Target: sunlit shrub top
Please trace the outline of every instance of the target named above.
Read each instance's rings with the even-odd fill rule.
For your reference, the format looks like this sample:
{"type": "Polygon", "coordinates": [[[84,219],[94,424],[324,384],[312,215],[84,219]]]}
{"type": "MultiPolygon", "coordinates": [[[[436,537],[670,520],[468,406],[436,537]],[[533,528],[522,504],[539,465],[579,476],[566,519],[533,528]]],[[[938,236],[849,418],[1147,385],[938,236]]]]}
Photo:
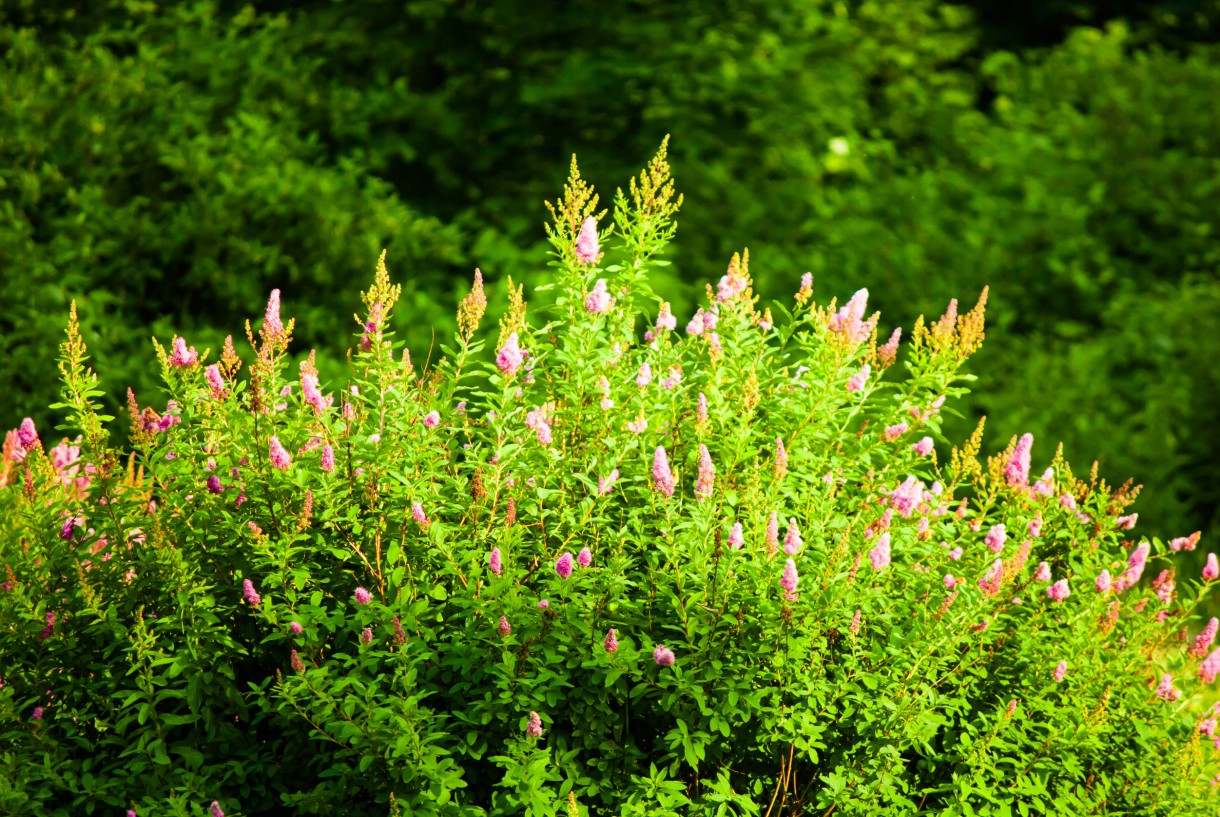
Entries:
{"type": "Polygon", "coordinates": [[[679,207],[662,151],[606,213],[575,167],[546,231],[554,250],[552,303],[534,311],[509,280],[510,308],[498,327],[483,326],[486,296],[481,272],[458,308],[458,335],[430,350],[405,350],[392,330],[405,316],[383,258],[358,316],[346,382],[321,383],[313,357],[291,370],[291,292],[274,291],[262,318],[216,355],[177,337],[157,351],[167,393],[129,396],[130,452],[110,449],[74,311],[61,355],[70,443],[24,422],[6,437],[1,484],[0,739],[0,802],[16,813],[266,814],[286,805],[302,813],[429,814],[1018,813],[1211,813],[1215,716],[1204,701],[1220,666],[1214,618],[1200,634],[1191,610],[1218,572],[1213,556],[1201,577],[1174,574],[1175,551],[1195,549],[1199,537],[1134,538],[1133,489],[1080,478],[1026,434],[989,461],[978,458],[983,429],[955,448],[940,435],[942,417],[965,390],[959,367],[983,342],[985,291],[976,306],[887,333],[862,290],[842,301],[817,299],[810,275],[793,274],[794,299],[761,308],[752,292],[748,251],[735,255],[697,313],[679,318],[649,290],[679,207]]]}

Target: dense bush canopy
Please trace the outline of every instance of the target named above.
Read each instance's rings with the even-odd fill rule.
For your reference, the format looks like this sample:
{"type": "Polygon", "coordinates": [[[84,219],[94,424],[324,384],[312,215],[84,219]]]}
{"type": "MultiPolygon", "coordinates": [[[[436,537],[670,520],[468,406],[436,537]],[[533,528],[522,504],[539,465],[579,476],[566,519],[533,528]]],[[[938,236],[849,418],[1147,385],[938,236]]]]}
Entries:
{"type": "Polygon", "coordinates": [[[1133,537],[1135,490],[1076,476],[1061,455],[1023,434],[993,458],[980,457],[983,428],[940,459],[943,414],[965,393],[962,365],[982,344],[986,290],[976,306],[882,334],[865,289],[842,301],[816,296],[810,274],[790,283],[796,294],[764,307],[756,300],[748,253],[736,255],[687,321],[651,292],[679,208],[663,151],[606,212],[573,165],[563,198],[551,205],[549,302],[531,306],[512,284],[498,329],[487,319],[488,294],[477,274],[438,362],[423,366],[393,331],[414,318],[382,262],[364,300],[345,376],[319,377],[320,357],[289,358],[304,319],[292,319],[292,290],[275,291],[247,341],[201,351],[180,335],[158,351],[164,396],[129,393],[130,451],[112,446],[74,308],[62,352],[63,402],[74,443],[26,421],[7,435],[0,491],[0,809],[17,815],[212,814],[670,814],[1215,814],[1220,749],[1210,691],[1220,667],[1215,617],[1204,625],[1196,609],[1220,574],[1214,554],[1201,574],[1185,559],[1200,537],[1133,537]]]}

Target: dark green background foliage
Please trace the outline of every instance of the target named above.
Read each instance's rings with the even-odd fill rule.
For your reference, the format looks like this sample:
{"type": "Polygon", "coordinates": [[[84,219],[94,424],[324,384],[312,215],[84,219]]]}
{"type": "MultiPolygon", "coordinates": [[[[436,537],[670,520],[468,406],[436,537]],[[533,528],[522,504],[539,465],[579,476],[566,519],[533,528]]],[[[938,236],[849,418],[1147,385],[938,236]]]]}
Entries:
{"type": "MultiPolygon", "coordinates": [[[[151,397],[152,379],[141,368],[151,331],[218,349],[221,328],[257,313],[271,287],[283,288],[288,313],[301,317],[303,345],[344,349],[355,327],[334,303],[350,304],[383,245],[416,319],[406,336],[417,359],[453,321],[448,307],[476,264],[490,279],[542,280],[541,200],[558,188],[571,151],[592,181],[623,179],[671,132],[674,172],[686,196],[672,277],[653,283],[685,317],[701,284],[721,274],[737,241],[751,247],[758,287],[766,299],[791,294],[802,271],[812,270],[821,293],[867,286],[888,321],[904,324],[991,284],[991,340],[972,365],[985,375],[968,413],[989,415],[991,448],[1028,429],[1046,446],[1061,438],[1076,461],[1097,455],[1105,477],[1148,484],[1138,508],[1147,528],[1171,537],[1199,529],[1220,534],[1220,385],[1210,363],[1220,356],[1220,252],[1220,66],[1217,2],[1044,2],[1032,10],[981,0],[960,7],[922,0],[614,3],[564,0],[167,3],[103,0],[87,4],[9,0],[0,11],[0,299],[0,380],[9,388],[8,425],[28,413],[45,422],[54,393],[54,348],[70,298],[78,298],[90,345],[114,395],[130,383],[151,397]]],[[[965,417],[947,432],[958,439],[977,417],[965,417]]]]}

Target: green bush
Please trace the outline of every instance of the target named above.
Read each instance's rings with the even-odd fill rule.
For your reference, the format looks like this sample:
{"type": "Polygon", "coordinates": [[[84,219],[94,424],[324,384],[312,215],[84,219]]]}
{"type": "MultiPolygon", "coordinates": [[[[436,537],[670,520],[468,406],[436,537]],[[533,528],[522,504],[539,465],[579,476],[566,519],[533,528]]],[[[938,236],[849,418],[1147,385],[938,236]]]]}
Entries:
{"type": "Polygon", "coordinates": [[[1130,539],[1132,492],[1074,477],[1066,462],[1026,436],[980,462],[981,429],[943,461],[935,453],[947,400],[964,396],[962,364],[982,343],[984,305],[914,324],[907,341],[880,340],[863,290],[843,304],[814,302],[807,276],[795,296],[758,310],[747,254],[735,258],[684,330],[652,293],[649,281],[673,232],[674,194],[662,153],[605,215],[575,169],[553,215],[551,305],[529,308],[515,289],[497,332],[485,333],[487,297],[480,277],[459,305],[456,333],[435,365],[420,367],[391,329],[410,320],[383,264],[367,292],[346,378],[320,380],[313,355],[292,366],[288,351],[299,322],[283,320],[276,291],[243,362],[233,348],[199,354],[178,336],[158,354],[166,401],[130,402],[131,450],[112,447],[74,309],[62,352],[63,402],[79,451],[26,423],[8,435],[0,500],[0,668],[0,809],[16,815],[141,814],[336,814],[844,814],[1215,813],[1216,714],[1204,699],[1220,667],[1215,620],[1189,644],[1180,644],[1220,569],[1211,555],[1202,582],[1174,565],[1196,540],[1130,539]]]}
{"type": "MultiPolygon", "coordinates": [[[[1172,293],[1205,289],[1217,270],[1220,51],[1179,35],[1212,13],[1213,2],[1174,23],[1168,10],[1128,12],[1152,23],[1080,30],[1044,49],[1017,54],[996,50],[988,3],[980,25],[967,7],[926,0],[626,4],[583,2],[307,2],[66,3],[20,0],[0,10],[6,78],[0,102],[11,115],[0,122],[0,254],[7,264],[0,285],[0,378],[15,387],[22,412],[38,416],[54,392],[49,340],[70,297],[82,300],[86,339],[118,384],[154,387],[137,362],[147,326],[164,336],[172,327],[212,347],[241,319],[237,311],[273,287],[294,288],[306,343],[339,355],[347,328],[331,305],[355,297],[356,261],[387,245],[401,267],[415,322],[401,329],[420,351],[454,328],[444,309],[473,267],[537,287],[545,251],[537,229],[544,198],[560,180],[559,146],[575,147],[591,178],[620,178],[667,133],[674,134],[674,170],[691,196],[670,267],[655,272],[652,285],[681,315],[690,315],[709,271],[722,269],[738,241],[767,262],[753,277],[767,298],[785,297],[793,275],[812,270],[820,292],[848,292],[867,284],[892,325],[906,325],[958,294],[992,286],[991,320],[1003,338],[981,352],[980,369],[1013,373],[966,400],[952,434],[962,436],[987,412],[1000,441],[1025,430],[1098,455],[1106,478],[1145,483],[1146,519],[1164,529],[1220,536],[1212,474],[1220,452],[1214,428],[1215,383],[1185,366],[1176,341],[1140,345],[1121,315],[1137,303],[1143,325],[1209,325],[1208,299],[1174,302],[1172,293]],[[1031,348],[1108,361],[1137,358],[1143,374],[1111,392],[1099,366],[1058,377],[1054,393],[1021,374],[1031,348]],[[1152,437],[1157,448],[1136,448],[1130,441],[1152,437]]],[[[1053,19],[1106,20],[1117,5],[1044,8],[1053,19]]]]}

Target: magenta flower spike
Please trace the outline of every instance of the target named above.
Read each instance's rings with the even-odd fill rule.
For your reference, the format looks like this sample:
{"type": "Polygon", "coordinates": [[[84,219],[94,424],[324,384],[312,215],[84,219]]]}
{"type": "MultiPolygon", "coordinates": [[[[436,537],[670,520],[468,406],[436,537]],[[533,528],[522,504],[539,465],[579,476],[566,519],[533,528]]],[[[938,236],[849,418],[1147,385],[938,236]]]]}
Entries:
{"type": "Polygon", "coordinates": [[[567,580],[571,575],[574,568],[574,560],[571,552],[564,552],[557,560],[555,566],[555,572],[562,579],[567,580]]]}
{"type": "Polygon", "coordinates": [[[503,638],[511,634],[512,629],[507,617],[502,615],[499,619],[497,630],[498,634],[503,638]]]}
{"type": "Polygon", "coordinates": [[[912,448],[918,455],[926,457],[930,455],[934,449],[934,442],[931,437],[925,436],[915,443],[912,448]]]}
{"type": "Polygon", "coordinates": [[[614,628],[610,628],[605,637],[603,644],[604,648],[607,653],[613,653],[617,651],[618,647],[618,643],[616,631],[614,628]]]}
{"type": "Polygon", "coordinates": [[[261,605],[261,598],[250,579],[243,579],[243,594],[245,601],[253,607],[257,607],[261,605]]]}
{"type": "Polygon", "coordinates": [[[328,444],[323,446],[321,457],[321,467],[323,471],[329,473],[335,471],[335,459],[334,450],[332,446],[328,444]]]}
{"type": "Polygon", "coordinates": [[[493,547],[490,553],[489,562],[489,568],[491,573],[498,576],[502,574],[503,567],[500,547],[493,547]]]}
{"type": "Polygon", "coordinates": [[[371,600],[371,595],[369,591],[362,587],[357,587],[353,593],[353,597],[356,603],[361,605],[368,604],[371,600]]]}
{"type": "Polygon", "coordinates": [[[673,666],[676,660],[674,652],[663,645],[657,645],[653,652],[654,660],[659,666],[666,667],[673,666]]]}
{"type": "Polygon", "coordinates": [[[1053,678],[1056,683],[1061,682],[1066,677],[1068,670],[1068,662],[1065,660],[1061,660],[1057,665],[1053,673],[1053,678]]]}
{"type": "Polygon", "coordinates": [[[1211,581],[1220,577],[1220,564],[1215,553],[1209,553],[1207,557],[1205,566],[1202,572],[1202,578],[1207,581],[1211,581]]]}
{"type": "Polygon", "coordinates": [[[30,449],[37,443],[39,439],[34,421],[30,417],[25,417],[21,423],[17,430],[17,440],[22,449],[30,449]]]}
{"type": "Polygon", "coordinates": [[[197,363],[199,357],[194,347],[187,348],[185,339],[175,335],[172,342],[172,353],[169,361],[171,366],[182,368],[188,367],[197,363]]]}
{"type": "Polygon", "coordinates": [[[278,470],[287,471],[291,465],[292,457],[279,440],[277,436],[273,435],[270,439],[269,444],[269,453],[271,465],[278,470]]]}
{"type": "Polygon", "coordinates": [[[1112,586],[1111,576],[1108,570],[1103,570],[1098,576],[1095,582],[1096,591],[1100,593],[1105,593],[1109,592],[1112,586]]]}
{"type": "Polygon", "coordinates": [[[592,562],[592,554],[590,548],[584,546],[578,554],[577,559],[577,564],[583,569],[590,567],[592,562]]]}

